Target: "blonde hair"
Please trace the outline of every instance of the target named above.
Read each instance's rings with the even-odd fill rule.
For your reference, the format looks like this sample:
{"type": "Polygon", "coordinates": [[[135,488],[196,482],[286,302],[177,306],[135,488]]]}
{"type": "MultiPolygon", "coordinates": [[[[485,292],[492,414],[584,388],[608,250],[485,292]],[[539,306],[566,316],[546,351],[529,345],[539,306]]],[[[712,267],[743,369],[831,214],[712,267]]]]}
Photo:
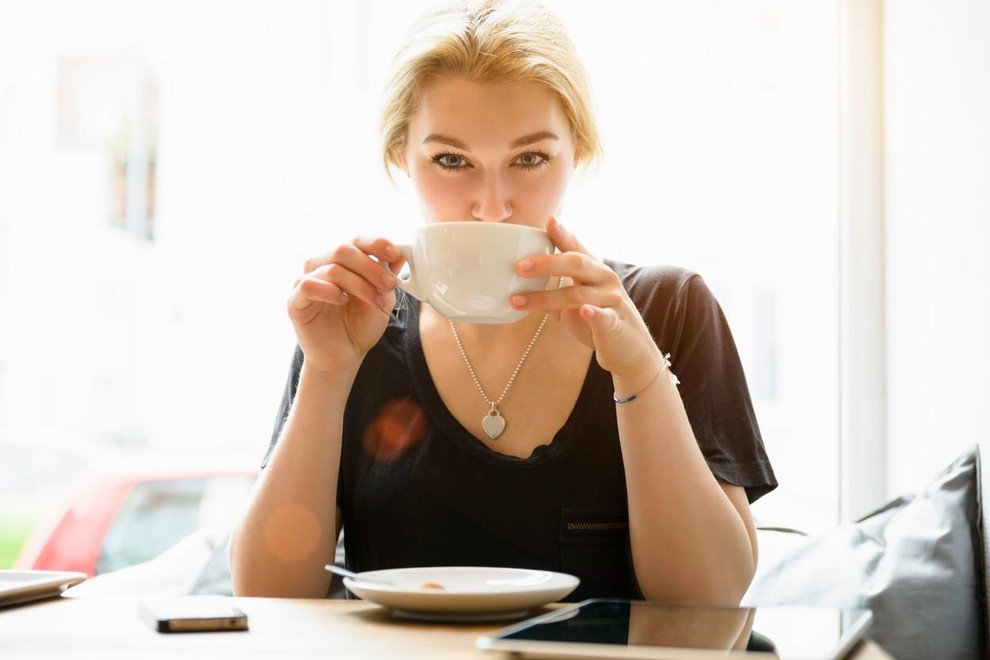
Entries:
{"type": "Polygon", "coordinates": [[[535,83],[549,89],[560,101],[573,134],[576,164],[586,164],[599,158],[601,153],[600,137],[594,121],[588,79],[572,43],[559,19],[537,3],[508,0],[462,0],[444,6],[422,18],[414,27],[405,45],[395,57],[391,79],[386,87],[381,124],[384,160],[387,169],[402,167],[409,121],[417,109],[423,93],[432,80],[447,74],[459,75],[476,82],[496,84],[514,82],[535,83]]]}

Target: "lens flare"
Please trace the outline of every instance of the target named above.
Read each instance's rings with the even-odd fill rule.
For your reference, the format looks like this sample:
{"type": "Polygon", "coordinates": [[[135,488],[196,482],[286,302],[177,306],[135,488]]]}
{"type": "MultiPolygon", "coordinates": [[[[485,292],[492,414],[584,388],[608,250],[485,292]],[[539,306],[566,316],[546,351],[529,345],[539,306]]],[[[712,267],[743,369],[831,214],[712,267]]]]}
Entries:
{"type": "Polygon", "coordinates": [[[421,441],[426,431],[426,415],[418,404],[408,399],[396,399],[385,404],[378,416],[368,427],[364,436],[364,449],[376,461],[394,461],[421,441]]]}
{"type": "Polygon", "coordinates": [[[277,508],[265,521],[263,533],[268,552],[284,561],[299,561],[312,555],[316,550],[321,535],[318,517],[311,509],[299,504],[286,504],[277,508]]]}

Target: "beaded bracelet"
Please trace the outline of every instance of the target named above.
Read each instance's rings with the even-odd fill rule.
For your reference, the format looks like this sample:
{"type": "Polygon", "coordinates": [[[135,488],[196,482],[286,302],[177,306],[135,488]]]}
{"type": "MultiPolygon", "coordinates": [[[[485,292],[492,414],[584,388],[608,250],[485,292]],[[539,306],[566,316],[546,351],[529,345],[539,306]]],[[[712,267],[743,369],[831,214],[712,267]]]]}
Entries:
{"type": "Polygon", "coordinates": [[[669,370],[671,366],[670,358],[670,354],[662,355],[663,363],[660,369],[651,381],[639,392],[628,397],[624,398],[620,398],[613,393],[613,400],[615,404],[622,404],[629,403],[633,401],[650,387],[664,371],[667,371],[671,384],[678,385],[680,381],[673,372],[669,370]]]}

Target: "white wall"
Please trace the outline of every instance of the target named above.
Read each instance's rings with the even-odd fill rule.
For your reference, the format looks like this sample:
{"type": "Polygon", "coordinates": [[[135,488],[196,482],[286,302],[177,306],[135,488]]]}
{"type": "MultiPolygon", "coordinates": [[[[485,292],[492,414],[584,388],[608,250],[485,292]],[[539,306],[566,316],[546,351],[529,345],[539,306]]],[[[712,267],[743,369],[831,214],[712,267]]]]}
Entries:
{"type": "Polygon", "coordinates": [[[990,358],[990,39],[990,3],[985,0],[948,0],[936,3],[917,0],[890,0],[885,3],[885,81],[888,385],[889,407],[888,482],[890,495],[917,489],[964,448],[978,441],[990,451],[990,379],[986,374],[990,358]]]}

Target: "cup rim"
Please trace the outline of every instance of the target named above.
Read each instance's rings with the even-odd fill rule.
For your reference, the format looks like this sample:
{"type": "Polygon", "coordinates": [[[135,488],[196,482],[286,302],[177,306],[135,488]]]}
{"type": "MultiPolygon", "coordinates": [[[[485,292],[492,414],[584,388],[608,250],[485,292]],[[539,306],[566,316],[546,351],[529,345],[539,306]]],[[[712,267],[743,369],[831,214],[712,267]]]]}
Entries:
{"type": "Polygon", "coordinates": [[[510,229],[513,231],[533,231],[543,235],[547,235],[546,231],[530,225],[518,224],[506,222],[489,222],[478,220],[469,220],[465,221],[430,221],[420,226],[420,231],[426,231],[435,228],[441,228],[453,226],[477,226],[498,227],[502,230],[510,229]]]}

